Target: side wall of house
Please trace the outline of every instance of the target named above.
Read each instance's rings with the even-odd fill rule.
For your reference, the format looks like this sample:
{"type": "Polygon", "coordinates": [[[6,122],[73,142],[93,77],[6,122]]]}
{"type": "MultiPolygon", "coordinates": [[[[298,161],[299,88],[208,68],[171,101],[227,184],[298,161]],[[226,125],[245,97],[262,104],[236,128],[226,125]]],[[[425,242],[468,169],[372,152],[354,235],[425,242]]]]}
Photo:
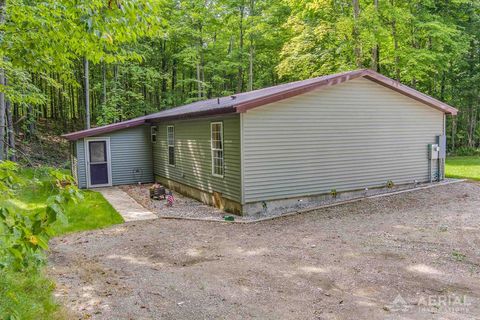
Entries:
{"type": "Polygon", "coordinates": [[[335,86],[317,90],[295,97],[247,111],[242,115],[244,159],[244,195],[246,203],[323,194],[335,189],[339,192],[343,191],[384,186],[389,179],[396,184],[412,183],[415,179],[420,182],[429,181],[429,165],[427,145],[436,142],[436,136],[443,134],[444,113],[366,79],[357,79],[335,86]]]}
{"type": "MultiPolygon", "coordinates": [[[[154,181],[153,175],[152,146],[150,139],[150,126],[140,126],[121,130],[103,135],[95,136],[96,137],[110,137],[112,180],[112,185],[132,184],[140,182],[145,183],[154,181]]],[[[83,188],[87,188],[87,178],[85,152],[85,139],[77,140],[77,161],[78,183],[79,187],[83,188]]]]}
{"type": "MultiPolygon", "coordinates": [[[[240,142],[240,119],[238,115],[215,118],[211,118],[165,122],[161,123],[158,127],[157,142],[153,144],[154,164],[154,174],[160,182],[165,183],[165,179],[190,187],[205,193],[212,194],[217,191],[223,197],[239,203],[241,199],[240,142]],[[212,157],[210,131],[212,122],[223,122],[224,156],[224,176],[220,177],[212,175],[212,157]],[[175,166],[170,165],[168,161],[167,128],[170,124],[174,126],[175,138],[175,166]]],[[[198,194],[193,190],[189,191],[183,188],[188,195],[199,198],[198,194]]],[[[177,184],[177,189],[182,190],[181,186],[177,184]]],[[[199,199],[208,203],[207,199],[199,199]]]]}

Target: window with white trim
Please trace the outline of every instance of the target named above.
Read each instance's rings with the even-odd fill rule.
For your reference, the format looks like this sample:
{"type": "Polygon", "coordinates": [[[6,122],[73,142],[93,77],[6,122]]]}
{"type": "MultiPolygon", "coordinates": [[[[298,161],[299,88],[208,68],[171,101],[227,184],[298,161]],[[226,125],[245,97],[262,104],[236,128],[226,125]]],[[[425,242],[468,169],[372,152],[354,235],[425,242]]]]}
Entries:
{"type": "Polygon", "coordinates": [[[152,126],[151,129],[151,141],[152,143],[156,143],[157,139],[157,133],[158,127],[156,126],[152,126]]]}
{"type": "Polygon", "coordinates": [[[223,177],[224,175],[224,161],[223,138],[223,122],[215,122],[211,124],[211,143],[212,165],[212,173],[214,176],[223,177]]]}
{"type": "Polygon", "coordinates": [[[167,134],[168,154],[168,161],[169,165],[175,165],[175,137],[174,126],[167,126],[167,134]]]}

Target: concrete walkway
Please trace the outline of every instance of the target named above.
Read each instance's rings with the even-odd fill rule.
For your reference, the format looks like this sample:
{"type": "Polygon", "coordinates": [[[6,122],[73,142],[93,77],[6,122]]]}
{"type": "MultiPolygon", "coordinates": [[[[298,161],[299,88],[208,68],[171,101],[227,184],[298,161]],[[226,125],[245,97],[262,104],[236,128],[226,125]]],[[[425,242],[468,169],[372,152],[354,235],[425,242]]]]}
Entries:
{"type": "Polygon", "coordinates": [[[106,188],[99,188],[95,190],[101,193],[104,197],[117,211],[123,218],[126,222],[131,221],[143,220],[156,219],[157,217],[155,214],[145,208],[135,201],[132,197],[122,190],[116,187],[110,187],[106,188]]]}

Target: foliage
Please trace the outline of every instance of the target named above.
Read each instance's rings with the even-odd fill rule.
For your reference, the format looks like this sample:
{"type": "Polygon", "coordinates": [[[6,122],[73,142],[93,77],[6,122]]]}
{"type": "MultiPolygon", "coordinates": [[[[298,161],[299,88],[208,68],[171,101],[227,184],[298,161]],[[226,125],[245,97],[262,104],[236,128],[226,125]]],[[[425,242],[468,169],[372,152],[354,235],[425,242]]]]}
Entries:
{"type": "MultiPolygon", "coordinates": [[[[459,147],[479,148],[480,143],[480,88],[480,50],[480,3],[474,0],[437,1],[403,0],[388,1],[344,0],[339,1],[309,0],[215,0],[211,1],[135,0],[41,1],[9,0],[6,21],[2,28],[4,39],[0,43],[1,56],[6,57],[0,64],[5,71],[10,84],[4,88],[8,98],[15,104],[14,121],[33,123],[43,117],[63,124],[64,132],[83,128],[85,124],[84,72],[83,59],[90,60],[91,108],[94,125],[101,125],[128,119],[190,102],[351,69],[371,68],[461,109],[458,117],[448,120],[449,148],[452,153],[459,147]]],[[[33,126],[21,126],[23,130],[32,131],[33,126]]]]}
{"type": "Polygon", "coordinates": [[[72,184],[72,178],[64,172],[45,167],[33,169],[20,168],[15,162],[0,162],[0,210],[3,215],[0,219],[1,230],[0,243],[0,261],[3,265],[0,269],[0,319],[53,319],[61,317],[52,295],[54,284],[44,276],[41,266],[44,262],[43,252],[47,247],[48,237],[74,231],[95,229],[124,221],[119,215],[99,193],[91,191],[78,191],[72,184]]]}
{"type": "Polygon", "coordinates": [[[456,149],[454,155],[457,156],[480,156],[480,148],[471,147],[465,146],[463,146],[456,149]]]}
{"type": "Polygon", "coordinates": [[[386,188],[392,189],[390,188],[393,188],[395,186],[394,182],[392,180],[388,180],[386,183],[386,188]]]}
{"type": "Polygon", "coordinates": [[[5,268],[17,270],[21,270],[30,266],[35,266],[41,264],[43,256],[42,251],[48,249],[48,240],[54,233],[52,226],[56,221],[66,224],[67,220],[64,211],[64,207],[68,202],[77,200],[81,196],[73,183],[73,178],[59,171],[51,169],[46,169],[39,173],[40,177],[29,180],[24,179],[20,176],[18,165],[11,162],[6,161],[0,163],[0,190],[2,190],[2,196],[9,200],[14,200],[21,187],[27,186],[32,188],[36,185],[49,186],[52,195],[47,198],[45,207],[28,212],[16,206],[4,206],[0,208],[0,268],[5,268]]]}
{"type": "Polygon", "coordinates": [[[453,178],[462,178],[476,180],[480,180],[480,157],[476,156],[469,156],[467,157],[451,157],[447,158],[446,165],[446,177],[453,178]]]}
{"type": "Polygon", "coordinates": [[[335,189],[331,189],[330,194],[333,198],[336,198],[338,194],[337,190],[335,189]]]}

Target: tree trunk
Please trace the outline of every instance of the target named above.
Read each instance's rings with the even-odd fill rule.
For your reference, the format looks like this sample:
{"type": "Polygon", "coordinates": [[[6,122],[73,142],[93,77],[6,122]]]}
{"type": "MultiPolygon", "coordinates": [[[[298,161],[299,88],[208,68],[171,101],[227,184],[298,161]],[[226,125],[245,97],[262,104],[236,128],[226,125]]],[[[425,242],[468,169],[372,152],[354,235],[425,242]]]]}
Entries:
{"type": "Polygon", "coordinates": [[[361,52],[360,41],[360,34],[358,26],[358,21],[360,13],[360,7],[359,0],[352,0],[353,10],[354,23],[353,32],[354,50],[355,60],[356,65],[358,68],[362,68],[361,52]]]}
{"type": "Polygon", "coordinates": [[[89,62],[87,58],[85,56],[83,64],[84,70],[84,85],[85,105],[85,113],[86,129],[90,129],[91,125],[90,118],[90,106],[89,85],[89,62]]]}
{"type": "Polygon", "coordinates": [[[28,104],[27,109],[27,121],[28,131],[28,135],[27,135],[29,139],[33,139],[35,136],[35,116],[33,113],[33,106],[30,104],[28,104]]]}
{"type": "MultiPolygon", "coordinates": [[[[400,59],[398,51],[399,51],[399,46],[398,42],[397,31],[396,18],[392,18],[394,19],[391,21],[392,33],[392,37],[394,42],[394,46],[395,74],[396,80],[400,82],[400,68],[399,63],[400,65],[400,59]]],[[[391,3],[393,7],[394,5],[394,1],[392,0],[391,3]]]]}
{"type": "Polygon", "coordinates": [[[107,97],[107,89],[106,72],[106,64],[104,61],[102,64],[102,105],[106,105],[107,97]]]}
{"type": "Polygon", "coordinates": [[[451,140],[451,152],[454,153],[455,153],[456,141],[456,133],[457,121],[457,117],[452,117],[452,123],[451,140]]]}
{"type": "MultiPolygon", "coordinates": [[[[3,87],[0,90],[0,161],[4,160],[5,142],[5,132],[6,128],[5,117],[5,93],[3,87]]],[[[6,0],[0,0],[0,23],[2,26],[5,22],[6,6],[6,0]]],[[[2,69],[0,69],[0,86],[5,86],[5,71],[2,69]]],[[[3,37],[3,31],[2,33],[2,39],[3,37]]],[[[1,56],[0,59],[4,59],[1,56]]]]}
{"type": "Polygon", "coordinates": [[[9,152],[7,154],[10,160],[12,161],[16,161],[15,148],[15,137],[13,120],[10,101],[7,100],[5,103],[5,107],[7,123],[7,127],[8,145],[9,152]]]}
{"type": "Polygon", "coordinates": [[[245,8],[243,0],[240,7],[240,14],[239,27],[240,31],[239,48],[239,65],[238,70],[237,89],[237,93],[238,93],[242,92],[243,86],[243,61],[244,33],[243,24],[244,14],[245,8]]]}
{"type": "MultiPolygon", "coordinates": [[[[252,32],[250,32],[250,42],[249,63],[249,76],[248,87],[248,91],[252,91],[253,89],[253,72],[254,52],[254,41],[252,32]]],[[[255,0],[251,0],[250,3],[250,14],[252,23],[251,27],[253,30],[253,24],[254,10],[255,0]]]]}
{"type": "MultiPolygon", "coordinates": [[[[372,63],[371,68],[375,71],[379,72],[379,46],[378,41],[372,49],[372,63]]],[[[379,2],[378,0],[374,0],[374,4],[375,10],[376,15],[378,16],[379,6],[379,2]]]]}
{"type": "MultiPolygon", "coordinates": [[[[0,95],[0,161],[4,160],[5,149],[5,145],[6,139],[5,140],[6,122],[6,112],[5,97],[4,90],[1,90],[0,95]]],[[[0,68],[0,86],[4,86],[5,84],[5,79],[4,70],[0,68]]]]}

